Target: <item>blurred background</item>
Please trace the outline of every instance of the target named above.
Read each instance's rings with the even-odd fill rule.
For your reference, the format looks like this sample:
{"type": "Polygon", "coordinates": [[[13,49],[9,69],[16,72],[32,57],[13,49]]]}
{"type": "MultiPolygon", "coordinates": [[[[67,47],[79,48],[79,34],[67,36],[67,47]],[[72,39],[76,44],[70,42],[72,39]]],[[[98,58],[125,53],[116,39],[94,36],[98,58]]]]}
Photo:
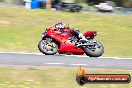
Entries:
{"type": "Polygon", "coordinates": [[[31,9],[40,8],[49,8],[51,7],[56,9],[57,10],[65,10],[63,9],[73,12],[77,12],[77,11],[79,12],[80,10],[92,12],[115,12],[116,14],[116,12],[131,13],[132,9],[132,0],[0,0],[0,4],[17,5],[22,5],[26,7],[26,8],[30,8],[31,7],[31,9]],[[75,10],[77,9],[73,7],[75,7],[79,8],[80,5],[81,7],[81,9],[77,10],[75,10]],[[98,8],[104,8],[105,10],[105,11],[103,9],[103,11],[98,8]],[[102,3],[108,3],[106,4],[100,4],[102,3]],[[95,5],[100,5],[100,7],[99,7],[95,5]],[[111,11],[108,11],[109,9],[111,11]],[[30,5],[31,5],[33,6],[29,6],[30,5]],[[108,9],[107,11],[106,10],[107,9],[108,9]]]}

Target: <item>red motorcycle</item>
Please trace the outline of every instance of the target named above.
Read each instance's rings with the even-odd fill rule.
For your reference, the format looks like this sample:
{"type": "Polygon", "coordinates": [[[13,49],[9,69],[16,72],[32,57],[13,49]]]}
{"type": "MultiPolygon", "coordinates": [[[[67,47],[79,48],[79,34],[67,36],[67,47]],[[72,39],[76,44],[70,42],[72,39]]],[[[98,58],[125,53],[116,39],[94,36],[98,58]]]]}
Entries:
{"type": "Polygon", "coordinates": [[[57,53],[62,54],[66,54],[83,55],[84,53],[88,56],[93,57],[97,57],[101,56],[104,52],[104,48],[102,44],[98,41],[93,40],[94,38],[97,34],[97,32],[95,31],[88,31],[83,34],[83,35],[86,39],[86,41],[83,41],[79,39],[76,35],[72,33],[72,29],[70,28],[69,27],[69,26],[61,28],[62,29],[64,30],[61,30],[58,28],[59,24],[56,24],[55,27],[53,27],[47,28],[45,32],[43,33],[42,38],[38,45],[38,47],[41,52],[46,55],[53,55],[57,53]]]}

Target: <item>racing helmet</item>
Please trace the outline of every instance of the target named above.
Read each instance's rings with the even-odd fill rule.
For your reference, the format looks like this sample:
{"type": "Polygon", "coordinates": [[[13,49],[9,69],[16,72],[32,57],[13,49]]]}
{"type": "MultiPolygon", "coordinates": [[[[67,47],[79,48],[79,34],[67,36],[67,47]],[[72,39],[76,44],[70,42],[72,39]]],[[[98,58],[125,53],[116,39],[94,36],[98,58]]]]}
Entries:
{"type": "Polygon", "coordinates": [[[64,25],[61,21],[60,23],[56,23],[55,26],[55,28],[62,31],[64,29],[69,28],[69,25],[65,24],[64,25]]]}

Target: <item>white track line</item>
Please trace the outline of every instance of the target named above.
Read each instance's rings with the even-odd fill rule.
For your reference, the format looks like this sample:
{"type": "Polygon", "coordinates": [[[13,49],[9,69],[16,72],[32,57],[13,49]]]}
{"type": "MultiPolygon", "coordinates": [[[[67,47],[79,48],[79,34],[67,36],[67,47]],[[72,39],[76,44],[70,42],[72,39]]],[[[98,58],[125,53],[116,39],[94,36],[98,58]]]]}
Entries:
{"type": "Polygon", "coordinates": [[[44,55],[40,53],[32,53],[20,52],[0,52],[0,53],[4,53],[4,54],[8,53],[13,54],[29,54],[40,55],[44,55]]]}
{"type": "Polygon", "coordinates": [[[46,63],[44,64],[51,65],[61,65],[65,63],[46,63]]]}
{"type": "Polygon", "coordinates": [[[126,58],[114,57],[97,57],[100,58],[109,58],[120,59],[132,59],[132,58],[126,58]]]}
{"type": "Polygon", "coordinates": [[[97,66],[106,66],[104,65],[94,65],[97,66]]]}
{"type": "Polygon", "coordinates": [[[0,52],[1,53],[6,54],[10,53],[8,54],[20,54],[33,55],[45,55],[41,53],[33,53],[21,52],[0,52]]]}
{"type": "MultiPolygon", "coordinates": [[[[97,57],[100,58],[108,58],[121,59],[132,59],[132,58],[126,58],[114,57],[97,57]]],[[[71,57],[69,56],[81,57],[89,57],[85,55],[66,55],[64,56],[68,56],[71,57]]],[[[90,57],[93,58],[97,58],[95,57],[90,57]]]]}
{"type": "MultiPolygon", "coordinates": [[[[36,55],[45,55],[41,53],[33,53],[21,52],[0,52],[1,53],[8,54],[6,53],[15,54],[23,54],[36,55]]],[[[132,59],[132,58],[126,58],[114,57],[97,57],[100,58],[107,58],[120,59],[132,59]]],[[[67,56],[72,57],[70,56],[79,57],[89,57],[85,55],[61,55],[63,56],[67,56]]],[[[94,57],[93,56],[93,58],[94,58],[94,57]]]]}
{"type": "Polygon", "coordinates": [[[68,65],[77,66],[87,66],[87,64],[70,64],[68,65]]]}

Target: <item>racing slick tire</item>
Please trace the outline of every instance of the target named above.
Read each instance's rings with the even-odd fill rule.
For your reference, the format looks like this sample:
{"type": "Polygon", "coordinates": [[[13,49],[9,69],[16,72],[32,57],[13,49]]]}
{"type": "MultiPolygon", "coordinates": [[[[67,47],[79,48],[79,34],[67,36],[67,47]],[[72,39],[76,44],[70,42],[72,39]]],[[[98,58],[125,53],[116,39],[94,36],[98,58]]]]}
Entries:
{"type": "Polygon", "coordinates": [[[41,52],[46,55],[53,55],[57,53],[58,51],[58,46],[53,40],[52,43],[53,44],[55,45],[55,49],[50,51],[48,51],[44,48],[46,47],[44,43],[44,40],[41,40],[38,45],[38,47],[40,51],[41,52]]]}
{"type": "Polygon", "coordinates": [[[83,47],[83,49],[86,55],[92,57],[97,57],[102,56],[102,55],[104,52],[104,48],[102,44],[98,41],[96,41],[96,44],[101,48],[97,51],[94,50],[93,52],[90,48],[86,47],[83,47]]]}

